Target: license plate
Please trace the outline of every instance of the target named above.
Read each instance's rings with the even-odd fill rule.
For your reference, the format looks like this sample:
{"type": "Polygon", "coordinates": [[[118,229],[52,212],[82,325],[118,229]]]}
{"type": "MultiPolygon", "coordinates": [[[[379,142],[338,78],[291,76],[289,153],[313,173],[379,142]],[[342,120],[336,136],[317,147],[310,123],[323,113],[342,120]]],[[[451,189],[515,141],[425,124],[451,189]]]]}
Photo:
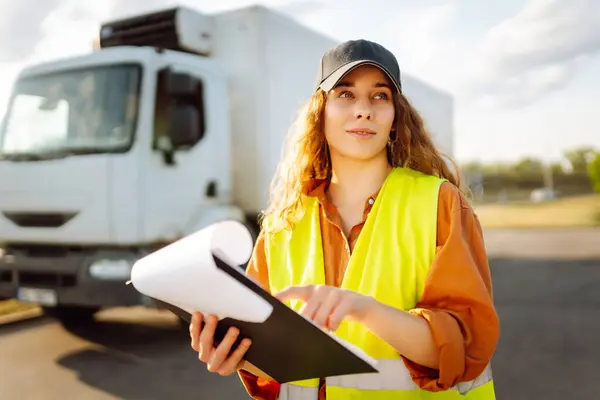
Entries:
{"type": "Polygon", "coordinates": [[[55,306],[57,303],[57,297],[55,291],[50,289],[28,288],[19,288],[17,297],[19,301],[28,302],[39,304],[45,306],[55,306]]]}

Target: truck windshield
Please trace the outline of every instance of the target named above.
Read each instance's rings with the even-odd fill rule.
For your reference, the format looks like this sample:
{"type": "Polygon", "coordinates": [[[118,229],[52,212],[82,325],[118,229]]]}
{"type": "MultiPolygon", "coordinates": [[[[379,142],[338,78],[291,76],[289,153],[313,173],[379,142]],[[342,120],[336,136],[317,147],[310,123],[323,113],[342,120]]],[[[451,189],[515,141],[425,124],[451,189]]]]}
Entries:
{"type": "Polygon", "coordinates": [[[141,68],[137,65],[119,65],[87,68],[22,78],[17,82],[0,133],[0,155],[6,158],[23,156],[42,157],[49,155],[118,152],[127,150],[132,142],[137,120],[141,68]]]}

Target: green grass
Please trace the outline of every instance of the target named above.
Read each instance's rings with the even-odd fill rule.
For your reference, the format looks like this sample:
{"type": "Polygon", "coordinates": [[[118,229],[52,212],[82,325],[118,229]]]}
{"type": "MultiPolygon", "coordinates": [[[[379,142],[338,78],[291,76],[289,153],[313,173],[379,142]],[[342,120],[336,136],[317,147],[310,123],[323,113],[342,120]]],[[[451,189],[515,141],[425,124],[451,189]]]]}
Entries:
{"type": "Polygon", "coordinates": [[[27,303],[23,303],[13,299],[8,300],[4,300],[0,301],[0,316],[5,315],[11,314],[17,312],[30,310],[35,309],[38,305],[27,303]]]}
{"type": "Polygon", "coordinates": [[[588,195],[562,198],[542,203],[523,202],[504,204],[488,204],[476,206],[475,210],[484,228],[554,228],[577,227],[591,227],[600,226],[600,195],[588,195]]]}

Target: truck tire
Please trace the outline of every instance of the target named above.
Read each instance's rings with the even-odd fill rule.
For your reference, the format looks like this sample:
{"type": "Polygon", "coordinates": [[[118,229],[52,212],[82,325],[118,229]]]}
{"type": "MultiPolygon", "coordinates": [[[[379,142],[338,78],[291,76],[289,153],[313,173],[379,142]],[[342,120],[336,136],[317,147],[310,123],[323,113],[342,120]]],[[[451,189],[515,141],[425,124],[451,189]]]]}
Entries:
{"type": "Polygon", "coordinates": [[[44,314],[56,319],[64,326],[75,326],[88,324],[94,321],[94,314],[100,310],[100,307],[70,306],[59,306],[55,307],[43,307],[44,314]]]}

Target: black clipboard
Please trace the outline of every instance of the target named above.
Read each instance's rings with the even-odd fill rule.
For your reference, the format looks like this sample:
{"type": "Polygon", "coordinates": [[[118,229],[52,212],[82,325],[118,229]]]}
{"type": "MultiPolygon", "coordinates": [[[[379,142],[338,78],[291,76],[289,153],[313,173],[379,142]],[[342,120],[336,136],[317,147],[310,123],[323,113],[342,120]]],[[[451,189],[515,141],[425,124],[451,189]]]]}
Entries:
{"type": "MultiPolygon", "coordinates": [[[[278,382],[283,383],[307,379],[362,373],[378,372],[372,365],[358,356],[266,291],[248,277],[236,267],[231,266],[221,258],[213,253],[214,262],[217,267],[264,299],[273,306],[273,311],[264,323],[253,323],[225,317],[218,323],[215,334],[215,342],[220,342],[230,327],[237,327],[241,333],[233,347],[234,348],[245,338],[250,338],[252,343],[244,358],[278,382]]],[[[160,305],[186,321],[191,322],[191,314],[169,303],[154,299],[160,305]]]]}

